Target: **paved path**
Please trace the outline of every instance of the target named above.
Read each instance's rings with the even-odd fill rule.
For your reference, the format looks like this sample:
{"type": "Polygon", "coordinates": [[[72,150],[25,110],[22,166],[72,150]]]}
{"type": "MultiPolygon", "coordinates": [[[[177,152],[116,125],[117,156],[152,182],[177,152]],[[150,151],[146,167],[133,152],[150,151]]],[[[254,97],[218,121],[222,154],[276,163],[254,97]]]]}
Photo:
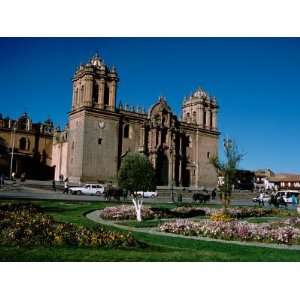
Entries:
{"type": "Polygon", "coordinates": [[[198,240],[202,241],[215,242],[229,244],[234,244],[244,246],[254,246],[258,247],[278,249],[291,250],[300,250],[300,245],[290,245],[292,246],[287,245],[277,244],[261,243],[251,242],[233,241],[229,241],[217,239],[207,238],[206,237],[190,236],[178,235],[170,233],[161,232],[154,228],[141,228],[131,227],[123,225],[117,224],[113,221],[104,220],[100,216],[101,210],[97,210],[87,214],[86,217],[91,220],[100,224],[105,225],[112,226],[121,229],[134,232],[140,232],[145,233],[162,236],[166,236],[170,237],[187,239],[198,240]]]}

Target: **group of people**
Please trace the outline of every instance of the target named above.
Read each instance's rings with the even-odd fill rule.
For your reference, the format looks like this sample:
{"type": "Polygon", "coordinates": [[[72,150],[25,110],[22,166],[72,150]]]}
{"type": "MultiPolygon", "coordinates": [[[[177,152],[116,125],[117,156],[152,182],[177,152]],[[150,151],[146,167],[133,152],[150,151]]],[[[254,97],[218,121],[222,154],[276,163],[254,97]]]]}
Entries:
{"type": "MultiPolygon", "coordinates": [[[[68,194],[69,192],[69,179],[67,178],[65,178],[64,182],[63,180],[64,184],[63,194],[68,194]]],[[[56,182],[54,179],[52,182],[52,187],[53,191],[57,192],[56,191],[56,182]]],[[[61,178],[60,176],[60,180],[61,182],[61,178]]]]}

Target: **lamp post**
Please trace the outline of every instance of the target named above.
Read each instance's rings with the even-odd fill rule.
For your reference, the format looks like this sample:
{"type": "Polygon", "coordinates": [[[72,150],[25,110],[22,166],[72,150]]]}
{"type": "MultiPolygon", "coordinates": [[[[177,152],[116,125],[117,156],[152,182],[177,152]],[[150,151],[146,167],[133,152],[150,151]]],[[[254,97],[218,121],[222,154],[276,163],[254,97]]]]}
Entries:
{"type": "Polygon", "coordinates": [[[10,168],[10,178],[12,181],[12,177],[13,161],[14,154],[15,140],[16,128],[16,124],[15,123],[12,129],[11,135],[12,147],[11,153],[10,168]]]}
{"type": "Polygon", "coordinates": [[[174,189],[173,174],[173,149],[171,146],[170,151],[171,167],[171,201],[174,202],[175,202],[174,199],[174,189]]]}

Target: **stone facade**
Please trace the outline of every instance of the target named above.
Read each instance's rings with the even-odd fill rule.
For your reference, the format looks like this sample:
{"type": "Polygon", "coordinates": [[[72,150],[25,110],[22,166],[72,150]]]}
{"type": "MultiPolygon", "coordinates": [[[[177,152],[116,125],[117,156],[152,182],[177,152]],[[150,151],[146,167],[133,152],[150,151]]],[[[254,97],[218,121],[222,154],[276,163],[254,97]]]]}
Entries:
{"type": "Polygon", "coordinates": [[[55,133],[53,155],[58,163],[55,177],[58,178],[62,169],[61,161],[67,161],[64,171],[71,182],[115,181],[122,160],[128,152],[140,152],[145,154],[156,169],[157,186],[172,186],[215,187],[217,183],[217,175],[208,158],[217,153],[218,147],[217,112],[218,106],[215,99],[199,88],[188,98],[184,100],[182,108],[182,121],[173,113],[165,98],[160,97],[146,114],[140,107],[136,109],[128,106],[116,105],[117,84],[119,79],[115,68],[109,69],[97,54],[88,64],[80,65],[73,78],[73,90],[72,109],[69,115],[69,121],[67,131],[55,133]],[[67,147],[67,153],[58,152],[67,147]],[[61,135],[67,135],[67,139],[61,139],[61,135]]]}
{"type": "Polygon", "coordinates": [[[13,171],[19,176],[24,172],[27,174],[27,177],[41,179],[51,179],[53,176],[53,169],[51,168],[52,156],[52,147],[54,127],[52,121],[48,119],[44,122],[40,123],[33,123],[30,117],[25,112],[16,120],[7,117],[3,118],[0,114],[0,143],[1,147],[0,160],[0,167],[2,171],[9,175],[11,152],[14,147],[13,171]]]}

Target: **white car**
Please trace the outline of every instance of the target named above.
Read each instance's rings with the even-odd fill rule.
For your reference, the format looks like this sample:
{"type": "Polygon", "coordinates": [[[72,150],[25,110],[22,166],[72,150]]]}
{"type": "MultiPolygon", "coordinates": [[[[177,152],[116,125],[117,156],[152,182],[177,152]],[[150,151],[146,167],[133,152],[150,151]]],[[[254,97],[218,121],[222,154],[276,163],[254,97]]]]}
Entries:
{"type": "Polygon", "coordinates": [[[138,191],[137,194],[139,197],[148,198],[152,198],[157,197],[158,194],[157,191],[145,191],[147,192],[138,191]]]}
{"type": "Polygon", "coordinates": [[[72,194],[77,194],[94,195],[99,195],[103,194],[104,190],[104,186],[99,184],[85,184],[84,186],[80,187],[73,187],[69,188],[69,190],[71,193],[72,194]]]}
{"type": "MultiPolygon", "coordinates": [[[[263,198],[263,202],[269,202],[271,200],[271,196],[267,194],[264,194],[263,198]]],[[[253,198],[253,202],[258,202],[260,198],[259,194],[257,197],[253,198]]]]}

